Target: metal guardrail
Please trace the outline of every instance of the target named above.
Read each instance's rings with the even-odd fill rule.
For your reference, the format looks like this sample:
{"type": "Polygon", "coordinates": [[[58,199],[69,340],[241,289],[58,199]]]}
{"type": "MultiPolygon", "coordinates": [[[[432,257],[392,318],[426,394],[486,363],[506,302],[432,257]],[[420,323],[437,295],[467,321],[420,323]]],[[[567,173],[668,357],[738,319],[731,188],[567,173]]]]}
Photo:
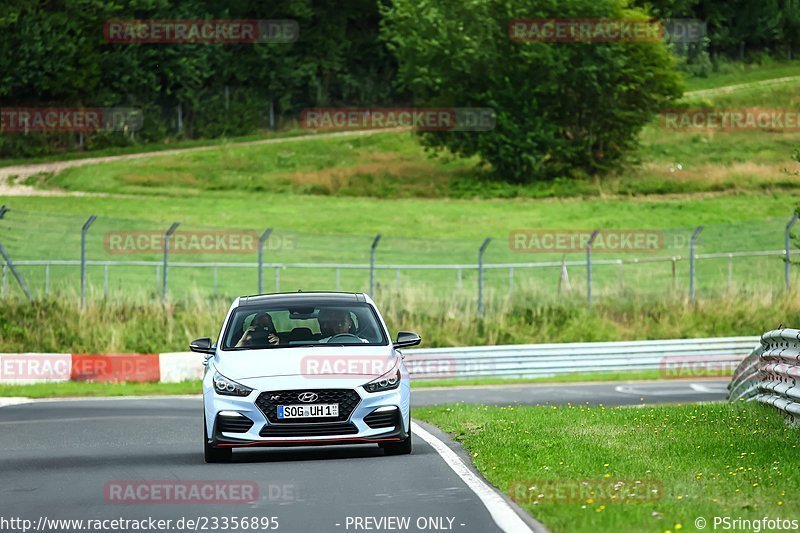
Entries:
{"type": "Polygon", "coordinates": [[[794,424],[800,423],[800,387],[797,382],[800,378],[800,329],[780,329],[767,332],[762,335],[759,343],[739,365],[728,388],[730,401],[745,400],[750,401],[754,400],[774,407],[780,411],[788,421],[794,424]]]}
{"type": "Polygon", "coordinates": [[[403,350],[406,363],[414,379],[488,377],[543,377],[561,374],[645,370],[659,370],[664,378],[697,377],[727,377],[757,341],[759,337],[721,338],[610,342],[544,344],[403,350]]]}

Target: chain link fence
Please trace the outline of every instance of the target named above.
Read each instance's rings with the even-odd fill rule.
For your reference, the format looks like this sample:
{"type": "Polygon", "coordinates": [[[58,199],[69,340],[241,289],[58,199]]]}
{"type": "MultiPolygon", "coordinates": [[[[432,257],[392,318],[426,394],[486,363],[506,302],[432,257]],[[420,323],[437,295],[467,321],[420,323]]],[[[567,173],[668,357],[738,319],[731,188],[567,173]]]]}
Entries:
{"type": "MultiPolygon", "coordinates": [[[[231,297],[262,292],[331,290],[370,292],[374,295],[407,293],[413,290],[433,295],[461,295],[469,301],[493,302],[516,297],[548,299],[559,298],[602,300],[635,296],[690,295],[692,286],[698,299],[730,291],[780,291],[797,282],[797,273],[786,269],[786,229],[789,218],[704,226],[698,233],[692,258],[691,237],[699,228],[639,229],[599,229],[588,255],[586,243],[595,227],[582,231],[551,229],[511,229],[507,235],[492,235],[481,260],[478,255],[485,238],[435,239],[384,235],[298,232],[279,228],[241,228],[179,223],[167,239],[173,220],[157,223],[101,215],[88,224],[90,215],[32,212],[10,208],[0,217],[0,243],[33,297],[51,294],[80,294],[82,285],[86,299],[130,297],[180,299],[191,295],[231,297]]],[[[2,295],[22,294],[8,262],[2,260],[2,295]]]]}

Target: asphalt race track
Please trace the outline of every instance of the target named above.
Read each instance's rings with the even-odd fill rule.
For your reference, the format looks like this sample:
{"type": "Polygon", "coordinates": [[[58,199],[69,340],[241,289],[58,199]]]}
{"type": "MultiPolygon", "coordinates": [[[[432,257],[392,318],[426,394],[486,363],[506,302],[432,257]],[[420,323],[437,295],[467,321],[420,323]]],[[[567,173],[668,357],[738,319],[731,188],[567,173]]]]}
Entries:
{"type": "Polygon", "coordinates": [[[573,404],[615,406],[648,404],[722,401],[726,399],[729,380],[667,380],[669,381],[547,384],[523,385],[507,385],[496,387],[478,387],[419,389],[412,390],[412,402],[415,407],[430,406],[461,402],[475,404],[502,405],[560,405],[573,404]]]}
{"type": "MultiPolygon", "coordinates": [[[[281,448],[236,450],[233,464],[204,464],[201,451],[202,431],[200,398],[165,398],[56,400],[0,407],[0,445],[4,453],[0,463],[2,516],[31,520],[34,525],[54,519],[172,519],[170,531],[255,531],[251,528],[222,528],[222,520],[237,517],[277,517],[277,530],[260,527],[256,531],[317,532],[358,531],[457,531],[487,533],[501,530],[480,498],[429,443],[415,435],[413,455],[386,457],[376,445],[317,448],[281,448]],[[220,481],[251,488],[248,502],[224,492],[204,502],[163,502],[163,496],[141,495],[122,501],[112,493],[119,486],[181,484],[191,481],[218,486],[220,481]],[[377,521],[390,517],[409,518],[408,528],[397,527],[398,523],[377,521]],[[185,520],[199,521],[194,527],[186,527],[185,520]]],[[[636,405],[644,403],[712,401],[723,400],[726,381],[628,383],[572,384],[417,390],[412,391],[415,407],[456,402],[499,404],[572,404],[636,405]]],[[[45,531],[75,530],[51,525],[45,531]]],[[[2,526],[3,531],[22,530],[2,526]]]]}

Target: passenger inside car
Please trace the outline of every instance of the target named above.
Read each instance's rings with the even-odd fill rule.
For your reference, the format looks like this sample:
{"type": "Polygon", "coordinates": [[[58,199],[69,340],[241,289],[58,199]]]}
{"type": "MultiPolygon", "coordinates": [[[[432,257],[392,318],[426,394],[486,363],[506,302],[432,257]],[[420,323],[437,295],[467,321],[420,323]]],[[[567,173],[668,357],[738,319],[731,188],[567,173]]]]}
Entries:
{"type": "Polygon", "coordinates": [[[275,345],[281,343],[277,334],[272,317],[269,313],[264,312],[256,315],[251,322],[249,327],[244,331],[242,336],[235,347],[244,347],[255,348],[270,345],[275,345]]]}

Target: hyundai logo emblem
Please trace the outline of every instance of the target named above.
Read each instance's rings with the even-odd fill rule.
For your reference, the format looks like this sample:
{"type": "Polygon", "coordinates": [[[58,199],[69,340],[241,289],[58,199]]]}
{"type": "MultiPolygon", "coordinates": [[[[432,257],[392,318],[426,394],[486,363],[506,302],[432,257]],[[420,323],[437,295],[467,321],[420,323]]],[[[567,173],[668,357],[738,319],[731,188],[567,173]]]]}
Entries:
{"type": "Polygon", "coordinates": [[[311,392],[305,392],[298,395],[298,400],[305,403],[312,402],[316,401],[318,398],[318,394],[311,392]]]}

